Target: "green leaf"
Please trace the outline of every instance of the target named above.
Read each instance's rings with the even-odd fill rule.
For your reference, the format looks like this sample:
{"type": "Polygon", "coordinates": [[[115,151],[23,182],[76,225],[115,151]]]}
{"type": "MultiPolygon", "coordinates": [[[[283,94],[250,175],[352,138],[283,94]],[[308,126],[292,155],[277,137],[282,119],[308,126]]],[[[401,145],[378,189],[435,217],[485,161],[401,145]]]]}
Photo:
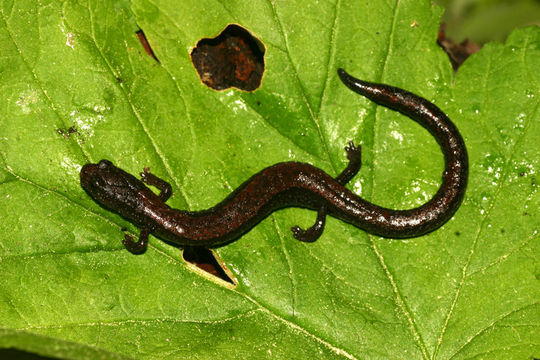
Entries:
{"type": "Polygon", "coordinates": [[[17,1],[3,0],[0,6],[0,68],[2,103],[0,114],[0,280],[0,348],[14,347],[54,357],[84,359],[172,358],[371,359],[523,359],[540,357],[540,245],[538,229],[540,150],[540,32],[537,26],[515,31],[504,44],[491,43],[469,59],[454,77],[448,59],[435,41],[442,10],[426,1],[346,1],[342,2],[244,1],[17,1]],[[449,114],[465,138],[470,158],[470,180],[465,201],[452,220],[428,236],[400,241],[375,237],[335,219],[328,219],[325,234],[312,244],[296,242],[288,229],[293,225],[309,226],[316,216],[310,211],[292,208],[276,212],[237,241],[215,251],[235,279],[234,287],[182,261],[181,249],[151,237],[149,251],[137,257],[127,252],[121,244],[123,226],[136,235],[137,228],[93,202],[78,184],[82,164],[106,158],[135,175],[145,166],[171,183],[174,191],[170,206],[197,211],[214,205],[252,174],[276,162],[295,160],[311,163],[334,175],[346,166],[343,148],[350,139],[363,145],[363,168],[349,187],[368,200],[393,208],[410,208],[426,202],[438,189],[444,159],[431,135],[410,119],[374,104],[346,89],[335,75],[340,66],[359,78],[401,86],[433,101],[449,114]],[[188,54],[200,38],[215,36],[231,22],[245,27],[264,43],[266,69],[261,88],[251,94],[236,90],[214,91],[201,84],[188,54]],[[160,63],[145,53],[135,34],[143,29],[160,63]]]}

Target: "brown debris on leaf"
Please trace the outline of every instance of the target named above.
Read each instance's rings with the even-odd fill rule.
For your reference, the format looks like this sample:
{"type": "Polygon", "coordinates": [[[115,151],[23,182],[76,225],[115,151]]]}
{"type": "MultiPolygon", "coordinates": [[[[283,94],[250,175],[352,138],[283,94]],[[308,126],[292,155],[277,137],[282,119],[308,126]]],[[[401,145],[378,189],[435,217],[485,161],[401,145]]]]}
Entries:
{"type": "Polygon", "coordinates": [[[446,37],[445,32],[445,24],[441,24],[439,31],[438,36],[437,42],[445,51],[448,55],[452,64],[454,71],[457,71],[458,69],[464,62],[469,56],[479,51],[481,47],[477,44],[467,39],[463,40],[460,44],[456,43],[451,39],[446,37]]]}

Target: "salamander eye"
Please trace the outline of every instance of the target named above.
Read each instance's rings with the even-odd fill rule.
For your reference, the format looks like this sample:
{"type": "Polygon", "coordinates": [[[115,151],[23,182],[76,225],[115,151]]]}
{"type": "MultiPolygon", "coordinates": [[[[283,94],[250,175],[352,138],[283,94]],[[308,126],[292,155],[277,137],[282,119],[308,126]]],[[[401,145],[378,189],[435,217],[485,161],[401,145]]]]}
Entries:
{"type": "Polygon", "coordinates": [[[109,166],[113,166],[111,162],[107,160],[103,159],[105,160],[101,160],[98,164],[98,166],[100,169],[104,169],[108,167],[109,166]]]}

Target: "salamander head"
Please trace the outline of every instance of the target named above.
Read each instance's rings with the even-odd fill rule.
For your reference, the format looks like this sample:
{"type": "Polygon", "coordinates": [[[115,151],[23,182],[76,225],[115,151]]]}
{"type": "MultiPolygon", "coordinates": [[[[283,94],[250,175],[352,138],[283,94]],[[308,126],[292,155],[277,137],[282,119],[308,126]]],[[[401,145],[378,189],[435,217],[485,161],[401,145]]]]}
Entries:
{"type": "Polygon", "coordinates": [[[83,188],[92,198],[102,205],[117,211],[119,206],[126,205],[130,203],[139,188],[145,186],[138,179],[113,165],[109,160],[102,160],[97,164],[86,164],[81,168],[80,175],[80,181],[83,188]]]}

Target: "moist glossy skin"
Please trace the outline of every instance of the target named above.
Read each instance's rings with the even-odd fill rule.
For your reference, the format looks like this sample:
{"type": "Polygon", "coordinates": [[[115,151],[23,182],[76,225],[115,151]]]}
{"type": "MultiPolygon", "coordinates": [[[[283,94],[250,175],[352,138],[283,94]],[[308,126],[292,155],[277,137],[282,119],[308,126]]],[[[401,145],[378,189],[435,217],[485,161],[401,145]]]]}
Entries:
{"type": "Polygon", "coordinates": [[[293,206],[318,210],[317,222],[309,229],[292,228],[295,238],[304,241],[314,241],[321,235],[327,213],[373,234],[393,238],[408,238],[422,235],[438,228],[452,217],[463,199],[467,182],[468,170],[467,152],[462,138],[457,129],[447,116],[432,103],[407,91],[386,85],[371,83],[358,80],[339,68],[338,73],[341,79],[349,88],[379,104],[401,112],[425,127],[436,139],[444,155],[445,163],[441,186],[432,199],[420,207],[408,210],[392,210],[375,205],[363,199],[344,187],[360,168],[360,148],[351,143],[346,149],[350,164],[336,179],[310,164],[294,162],[280,163],[264,169],[247,180],[221,202],[207,210],[192,212],[173,209],[165,204],[172,191],[169,184],[153,175],[146,168],[141,181],[104,159],[97,164],[85,164],[80,172],[81,185],[93,199],[103,206],[118,213],[142,229],[138,243],[127,236],[123,244],[134,254],[145,250],[149,233],[179,245],[204,246],[216,246],[235,240],[277,209],[293,206]],[[157,196],[143,182],[160,188],[161,193],[157,196]]]}

